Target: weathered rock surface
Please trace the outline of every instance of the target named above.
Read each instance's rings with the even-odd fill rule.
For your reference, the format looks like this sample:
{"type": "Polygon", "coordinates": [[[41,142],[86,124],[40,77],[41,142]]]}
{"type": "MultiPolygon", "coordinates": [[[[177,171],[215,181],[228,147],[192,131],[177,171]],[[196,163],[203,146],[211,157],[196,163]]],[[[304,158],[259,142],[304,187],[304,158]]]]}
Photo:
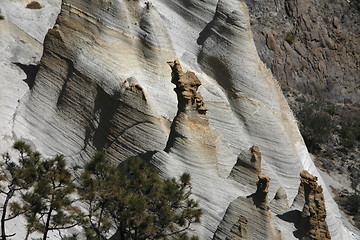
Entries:
{"type": "Polygon", "coordinates": [[[256,192],[246,197],[239,197],[231,203],[218,227],[213,239],[282,239],[280,231],[276,228],[271,214],[269,210],[267,194],[269,186],[270,178],[261,173],[258,176],[257,187],[256,192]],[[262,219],[260,223],[257,219],[262,219]]]}
{"type": "Polygon", "coordinates": [[[269,208],[268,204],[269,204],[267,196],[268,195],[270,180],[271,179],[262,173],[258,175],[257,188],[256,192],[249,196],[253,199],[255,206],[259,208],[264,210],[268,210],[269,208]]]}
{"type": "MultiPolygon", "coordinates": [[[[299,184],[299,173],[304,169],[318,176],[317,171],[308,153],[291,112],[276,80],[258,57],[251,30],[247,7],[244,2],[233,0],[188,1],[160,0],[147,5],[144,1],[87,0],[63,0],[61,12],[53,29],[48,32],[44,42],[44,51],[34,85],[30,90],[25,89],[24,96],[13,91],[7,105],[12,105],[10,122],[0,121],[5,126],[1,142],[25,139],[46,155],[63,152],[71,164],[83,164],[95,150],[104,149],[114,161],[123,161],[126,157],[137,154],[149,156],[163,176],[177,176],[184,172],[191,173],[194,195],[204,210],[204,216],[200,225],[194,226],[201,239],[212,239],[224,219],[231,218],[234,211],[241,234],[237,229],[234,233],[249,239],[268,239],[279,235],[270,218],[271,212],[264,205],[266,199],[273,199],[278,189],[282,186],[290,203],[295,198],[299,184]],[[250,183],[237,178],[247,171],[240,163],[241,153],[255,145],[261,149],[262,162],[258,162],[259,152],[255,147],[250,152],[249,171],[253,171],[255,179],[250,183]],[[271,184],[264,178],[264,188],[254,196],[261,200],[258,208],[252,198],[245,198],[256,192],[255,187],[260,164],[263,173],[271,179],[271,184]],[[170,63],[170,69],[167,62],[176,59],[180,61],[170,63]],[[176,84],[176,93],[171,80],[176,84]]],[[[354,235],[343,226],[335,203],[324,188],[327,212],[326,219],[332,239],[355,239],[354,235]]],[[[295,239],[292,228],[279,228],[284,239],[295,239]]],[[[220,236],[231,238],[233,233],[227,232],[220,236]]],[[[11,91],[7,84],[3,91],[11,91]]]]}
{"type": "Polygon", "coordinates": [[[359,9],[357,1],[336,0],[332,1],[322,0],[316,1],[301,0],[271,1],[245,0],[249,7],[252,20],[252,28],[254,32],[254,38],[260,57],[272,71],[274,75],[284,89],[294,89],[321,98],[343,103],[358,103],[360,98],[359,58],[360,54],[359,21],[359,9]]]}
{"type": "Polygon", "coordinates": [[[49,28],[52,28],[58,15],[60,11],[61,0],[39,0],[41,8],[39,9],[31,9],[25,7],[33,0],[1,0],[0,5],[1,13],[7,21],[11,22],[17,26],[29,35],[38,41],[42,43],[44,39],[46,33],[49,28]]]}
{"type": "Polygon", "coordinates": [[[204,104],[202,95],[197,92],[199,87],[201,84],[200,80],[196,76],[193,72],[189,72],[184,73],[179,62],[175,60],[174,62],[168,62],[168,63],[172,70],[172,78],[171,82],[176,85],[175,92],[177,93],[178,105],[178,113],[183,112],[188,114],[192,111],[194,111],[205,116],[207,109],[204,104]]]}
{"type": "Polygon", "coordinates": [[[326,220],[326,216],[325,201],[322,187],[317,182],[318,178],[304,169],[300,174],[301,180],[299,187],[298,193],[290,209],[286,201],[286,195],[282,189],[277,192],[276,197],[271,201],[270,209],[275,213],[277,217],[285,222],[292,223],[294,228],[293,235],[298,239],[331,239],[331,238],[326,220]]]}
{"type": "Polygon", "coordinates": [[[325,220],[326,216],[325,201],[324,202],[323,188],[317,184],[317,177],[310,174],[305,170],[300,173],[301,179],[301,184],[304,189],[305,203],[302,211],[301,218],[300,228],[302,233],[304,234],[304,238],[313,240],[320,239],[331,239],[326,221],[325,220]]]}
{"type": "Polygon", "coordinates": [[[257,177],[261,172],[261,154],[260,150],[258,146],[252,146],[249,150],[243,151],[239,154],[237,161],[232,170],[229,176],[229,178],[234,180],[247,186],[247,188],[252,189],[253,192],[256,188],[256,183],[257,177]]]}
{"type": "Polygon", "coordinates": [[[280,187],[276,193],[274,198],[271,200],[270,205],[270,210],[275,214],[281,214],[285,212],[285,211],[289,209],[289,203],[288,201],[286,192],[284,188],[282,187],[280,187]]]}

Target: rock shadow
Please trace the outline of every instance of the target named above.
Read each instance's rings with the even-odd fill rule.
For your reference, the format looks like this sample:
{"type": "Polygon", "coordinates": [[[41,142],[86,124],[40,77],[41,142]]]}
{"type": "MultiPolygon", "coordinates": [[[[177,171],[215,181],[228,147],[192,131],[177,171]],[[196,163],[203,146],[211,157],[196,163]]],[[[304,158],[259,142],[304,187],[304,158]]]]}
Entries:
{"type": "Polygon", "coordinates": [[[33,64],[28,65],[20,64],[22,63],[13,62],[15,65],[22,69],[27,76],[27,78],[23,80],[28,86],[31,90],[34,85],[35,80],[38,70],[39,72],[40,64],[36,65],[31,65],[33,64]]]}
{"type": "Polygon", "coordinates": [[[197,44],[199,45],[203,45],[207,38],[211,36],[213,32],[213,30],[212,29],[215,24],[214,18],[213,20],[208,23],[205,27],[199,34],[199,36],[197,40],[197,44]]]}
{"type": "Polygon", "coordinates": [[[306,232],[302,223],[302,215],[301,217],[302,212],[298,210],[292,210],[282,214],[275,215],[279,218],[284,221],[291,223],[293,223],[296,229],[293,233],[293,234],[296,238],[301,239],[306,236],[306,232]]]}

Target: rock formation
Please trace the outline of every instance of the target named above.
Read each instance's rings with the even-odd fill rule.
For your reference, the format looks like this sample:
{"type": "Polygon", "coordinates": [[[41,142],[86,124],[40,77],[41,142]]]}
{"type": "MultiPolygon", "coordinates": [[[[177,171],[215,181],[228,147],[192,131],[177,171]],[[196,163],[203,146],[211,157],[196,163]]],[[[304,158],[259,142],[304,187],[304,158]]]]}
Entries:
{"type": "Polygon", "coordinates": [[[204,104],[203,99],[201,95],[198,91],[198,88],[201,84],[200,80],[196,77],[195,73],[187,71],[185,74],[182,70],[181,66],[179,62],[175,60],[174,62],[168,62],[168,63],[172,70],[172,78],[171,82],[176,85],[175,92],[177,93],[178,103],[178,113],[183,112],[189,114],[190,111],[195,111],[200,114],[205,115],[207,110],[204,104]]]}
{"type": "Polygon", "coordinates": [[[269,177],[263,174],[259,174],[258,177],[257,185],[257,189],[255,193],[251,195],[252,200],[253,199],[255,206],[264,210],[268,210],[269,208],[268,204],[269,204],[267,195],[268,195],[270,179],[269,177]]]}
{"type": "Polygon", "coordinates": [[[344,103],[359,102],[360,83],[358,75],[360,48],[360,41],[358,36],[359,12],[356,1],[346,1],[338,0],[330,2],[326,0],[313,1],[303,0],[272,1],[260,2],[256,0],[246,0],[251,14],[255,42],[260,56],[279,81],[284,89],[292,89],[318,97],[336,102],[344,103]]]}
{"type": "Polygon", "coordinates": [[[317,184],[317,177],[312,175],[305,170],[300,173],[301,179],[301,185],[304,189],[305,201],[301,216],[301,220],[300,231],[305,235],[303,239],[318,240],[322,240],[331,239],[326,221],[326,213],[324,197],[323,192],[323,188],[317,184]]]}
{"type": "MultiPolygon", "coordinates": [[[[269,189],[270,179],[269,177],[261,173],[261,153],[257,145],[250,148],[251,155],[250,160],[253,164],[258,166],[258,168],[252,168],[244,167],[252,170],[254,174],[257,171],[256,177],[252,174],[252,181],[256,183],[256,192],[246,197],[240,196],[231,203],[226,211],[223,219],[219,225],[213,239],[275,239],[282,239],[280,232],[276,226],[273,218],[269,209],[268,193],[269,189]],[[262,219],[260,224],[259,219],[262,219]]],[[[247,181],[251,179],[250,178],[243,180],[247,181]]],[[[233,168],[240,168],[236,166],[233,168]]]]}
{"type": "Polygon", "coordinates": [[[242,151],[239,155],[237,161],[232,170],[229,176],[229,178],[234,180],[240,183],[244,183],[249,187],[247,188],[252,188],[254,191],[256,188],[256,181],[258,176],[261,172],[261,154],[260,150],[258,146],[252,146],[251,148],[245,151],[242,151]]]}
{"type": "MultiPolygon", "coordinates": [[[[33,30],[32,21],[19,23],[20,16],[12,18],[12,11],[1,0],[0,5],[6,18],[13,23],[0,21],[0,48],[7,54],[0,57],[0,66],[6,66],[6,75],[0,75],[1,91],[11,96],[0,95],[0,100],[1,146],[8,146],[17,139],[24,139],[46,156],[62,152],[71,165],[83,165],[96,150],[104,150],[114,162],[120,162],[132,155],[145,154],[158,169],[162,176],[175,177],[187,171],[192,176],[193,194],[204,211],[202,223],[194,226],[195,232],[201,239],[224,239],[236,236],[248,239],[277,239],[280,233],[286,239],[295,239],[292,224],[274,217],[268,207],[268,199],[273,199],[279,188],[283,187],[290,202],[295,198],[299,184],[299,173],[304,169],[318,176],[317,171],[304,144],[295,120],[277,82],[258,56],[254,42],[247,7],[244,2],[235,0],[184,1],[172,0],[159,0],[150,4],[145,1],[91,0],[63,0],[55,26],[45,35],[43,56],[36,50],[42,46],[14,27],[14,23],[20,25],[30,34],[33,30]],[[32,89],[23,80],[27,76],[16,66],[11,63],[16,56],[21,64],[34,64],[40,59],[40,66],[32,89]],[[261,172],[272,179],[268,187],[268,177],[261,176],[257,190],[256,183],[261,172]],[[34,48],[22,47],[22,40],[34,48]]],[[[325,187],[324,198],[326,202],[326,222],[333,239],[356,239],[343,224],[337,207],[325,187]]],[[[24,238],[25,232],[18,231],[17,238],[24,238]]],[[[46,1],[42,1],[43,11],[49,7],[46,1]]],[[[321,177],[318,182],[324,186],[321,177]]]]}
{"type": "Polygon", "coordinates": [[[293,223],[296,229],[293,233],[296,238],[301,239],[331,239],[328,226],[326,222],[326,213],[323,189],[317,182],[318,178],[305,170],[300,173],[301,181],[299,187],[298,193],[290,209],[284,203],[284,199],[285,197],[280,188],[277,194],[278,196],[273,199],[270,206],[273,212],[277,213],[277,217],[285,221],[286,222],[293,223]]]}
{"type": "Polygon", "coordinates": [[[282,187],[280,187],[276,193],[274,198],[270,203],[270,207],[271,211],[275,214],[281,214],[285,212],[285,211],[289,209],[289,205],[286,192],[284,188],[282,187]]]}

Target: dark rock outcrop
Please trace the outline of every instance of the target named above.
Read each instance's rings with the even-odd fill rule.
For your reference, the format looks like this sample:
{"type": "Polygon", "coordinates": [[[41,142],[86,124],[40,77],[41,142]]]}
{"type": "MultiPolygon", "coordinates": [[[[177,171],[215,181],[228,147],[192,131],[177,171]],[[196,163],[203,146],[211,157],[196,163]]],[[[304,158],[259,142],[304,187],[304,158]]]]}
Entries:
{"type": "Polygon", "coordinates": [[[335,102],[359,102],[359,91],[360,87],[359,74],[360,41],[359,34],[359,10],[353,6],[357,2],[340,0],[330,1],[325,0],[315,1],[302,0],[270,1],[246,0],[252,19],[252,27],[254,34],[254,38],[260,57],[272,71],[274,75],[279,81],[284,89],[294,89],[314,96],[331,100],[335,102]]]}

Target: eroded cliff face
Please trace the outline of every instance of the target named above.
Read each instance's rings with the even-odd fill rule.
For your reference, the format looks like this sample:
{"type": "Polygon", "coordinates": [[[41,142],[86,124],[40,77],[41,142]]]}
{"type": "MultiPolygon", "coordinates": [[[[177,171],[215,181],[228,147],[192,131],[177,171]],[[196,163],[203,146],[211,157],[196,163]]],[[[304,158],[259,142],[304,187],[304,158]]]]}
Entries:
{"type": "MultiPolygon", "coordinates": [[[[359,162],[360,156],[360,143],[356,140],[351,140],[351,144],[347,144],[349,138],[357,132],[355,124],[360,113],[359,103],[360,89],[359,66],[360,47],[359,34],[360,6],[358,1],[337,0],[329,1],[325,0],[309,1],[296,0],[271,1],[247,0],[251,17],[251,26],[254,33],[254,39],[259,55],[279,81],[292,109],[299,118],[300,126],[306,140],[310,140],[304,126],[311,121],[307,116],[312,115],[307,113],[305,119],[301,117],[307,105],[309,110],[318,113],[322,112],[329,118],[323,121],[330,126],[325,132],[327,135],[314,142],[307,141],[311,151],[315,156],[315,161],[318,167],[329,175],[329,180],[336,179],[331,184],[337,199],[345,198],[357,191],[360,168],[359,162]],[[314,105],[310,105],[315,101],[326,110],[315,110],[314,105]],[[325,154],[335,152],[339,149],[344,153],[330,154],[325,154]],[[351,129],[348,133],[344,133],[347,128],[351,129]],[[332,112],[326,109],[333,108],[332,112]]],[[[353,225],[359,227],[355,211],[345,211],[353,225]]],[[[314,134],[320,134],[319,128],[314,128],[314,134]]],[[[321,118],[319,113],[315,119],[321,118]]]]}
{"type": "Polygon", "coordinates": [[[272,71],[284,89],[294,89],[300,92],[309,94],[322,99],[328,99],[334,102],[345,103],[358,103],[360,87],[359,70],[360,41],[359,37],[359,7],[357,1],[335,0],[337,1],[315,0],[308,1],[302,0],[270,1],[246,0],[250,10],[256,45],[261,58],[272,71]]]}
{"type": "MultiPolygon", "coordinates": [[[[34,84],[17,103],[7,131],[10,140],[25,139],[46,155],[63,152],[72,165],[82,165],[95,150],[104,149],[114,162],[121,162],[127,157],[138,154],[145,156],[157,167],[163,176],[173,177],[185,172],[191,173],[194,196],[205,211],[201,224],[194,226],[196,234],[202,239],[223,239],[237,236],[241,239],[296,239],[294,225],[273,214],[287,208],[297,195],[300,181],[299,174],[304,168],[315,175],[319,175],[307,151],[292,114],[277,82],[258,56],[253,39],[247,7],[244,2],[235,0],[184,1],[160,0],[149,4],[144,1],[92,0],[63,0],[61,12],[53,29],[48,32],[44,44],[44,51],[34,84]],[[221,226],[229,227],[228,222],[232,231],[221,231],[221,226]]],[[[326,219],[332,239],[356,239],[343,225],[337,207],[325,188],[324,195],[327,210],[326,219]]],[[[320,177],[319,184],[324,185],[320,177]]]]}

